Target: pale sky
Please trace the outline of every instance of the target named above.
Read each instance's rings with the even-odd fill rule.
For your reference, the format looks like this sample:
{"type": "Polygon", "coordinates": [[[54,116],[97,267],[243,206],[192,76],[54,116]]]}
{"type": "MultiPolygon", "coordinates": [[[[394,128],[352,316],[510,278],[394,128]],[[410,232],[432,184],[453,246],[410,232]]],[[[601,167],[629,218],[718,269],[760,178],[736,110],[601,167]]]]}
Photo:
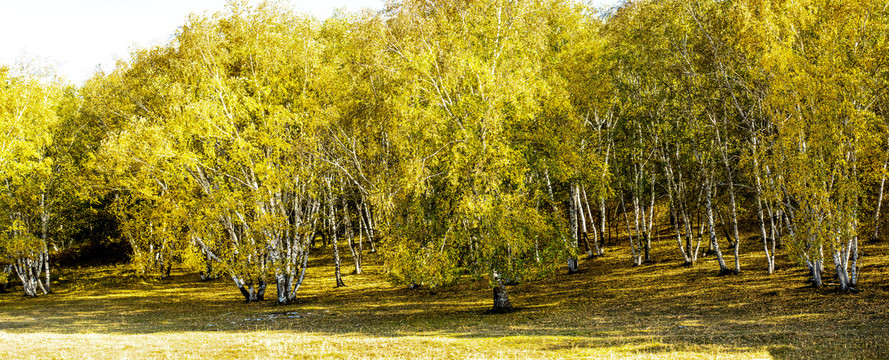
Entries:
{"type": "MultiPolygon", "coordinates": [[[[183,25],[189,13],[213,13],[223,10],[228,0],[0,0],[0,64],[12,64],[21,59],[37,59],[54,67],[58,73],[79,86],[100,67],[106,71],[112,70],[117,59],[127,59],[131,49],[163,44],[167,42],[178,27],[183,25]]],[[[349,11],[357,11],[363,8],[381,9],[386,0],[330,0],[326,1],[290,0],[296,10],[310,13],[320,19],[329,17],[336,8],[345,8],[349,11]]],[[[594,6],[612,5],[617,0],[593,0],[594,6]]]]}

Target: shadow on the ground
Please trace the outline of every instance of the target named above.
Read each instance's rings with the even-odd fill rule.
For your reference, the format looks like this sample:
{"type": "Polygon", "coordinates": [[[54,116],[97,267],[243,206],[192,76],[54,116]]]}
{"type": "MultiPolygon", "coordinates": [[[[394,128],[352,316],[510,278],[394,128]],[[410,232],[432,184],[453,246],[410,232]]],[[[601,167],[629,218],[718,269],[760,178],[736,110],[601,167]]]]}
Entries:
{"type": "MultiPolygon", "coordinates": [[[[455,338],[489,338],[536,337],[549,339],[540,346],[541,350],[588,348],[617,348],[636,353],[663,353],[725,349],[765,351],[777,359],[832,358],[889,358],[889,286],[887,265],[867,267],[858,293],[836,293],[829,289],[812,289],[805,285],[806,273],[783,258],[775,275],[764,274],[761,257],[752,243],[745,251],[741,276],[717,276],[713,257],[702,258],[694,268],[682,267],[669,240],[658,242],[654,257],[661,260],[633,267],[625,249],[610,248],[608,255],[581,263],[584,270],[575,275],[559,274],[543,280],[511,286],[508,292],[519,311],[510,314],[488,315],[490,290],[484,282],[472,282],[450,288],[413,290],[388,284],[382,275],[380,260],[370,256],[363,275],[346,275],[347,288],[333,288],[329,255],[314,259],[297,304],[273,305],[274,286],[269,286],[266,302],[246,304],[226,278],[201,283],[195,274],[178,273],[164,281],[125,280],[110,282],[101,279],[121,274],[110,270],[84,270],[61,272],[63,278],[88,273],[80,278],[59,281],[56,294],[26,300],[16,293],[0,295],[0,330],[10,333],[38,332],[68,334],[83,333],[129,334],[214,331],[245,332],[257,330],[340,335],[353,334],[377,337],[440,336],[455,338]]],[[[886,244],[869,244],[865,250],[871,257],[887,263],[886,244]]]]}

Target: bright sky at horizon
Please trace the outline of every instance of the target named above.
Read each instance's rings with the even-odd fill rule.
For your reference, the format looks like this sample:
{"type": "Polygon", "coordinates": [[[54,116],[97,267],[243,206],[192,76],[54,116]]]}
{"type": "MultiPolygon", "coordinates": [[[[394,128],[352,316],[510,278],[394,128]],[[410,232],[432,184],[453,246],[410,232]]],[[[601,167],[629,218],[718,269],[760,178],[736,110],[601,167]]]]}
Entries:
{"type": "MultiPolygon", "coordinates": [[[[0,64],[11,65],[22,59],[36,59],[40,62],[49,64],[60,74],[75,84],[81,84],[99,69],[110,71],[118,59],[127,59],[131,49],[165,44],[190,13],[214,13],[223,9],[228,0],[27,0],[0,0],[0,59],[0,64]]],[[[386,0],[332,0],[326,1],[290,0],[296,10],[309,13],[318,18],[328,18],[337,8],[345,8],[349,11],[357,11],[363,8],[380,9],[386,0]]],[[[595,6],[608,6],[617,0],[592,0],[595,6]]]]}

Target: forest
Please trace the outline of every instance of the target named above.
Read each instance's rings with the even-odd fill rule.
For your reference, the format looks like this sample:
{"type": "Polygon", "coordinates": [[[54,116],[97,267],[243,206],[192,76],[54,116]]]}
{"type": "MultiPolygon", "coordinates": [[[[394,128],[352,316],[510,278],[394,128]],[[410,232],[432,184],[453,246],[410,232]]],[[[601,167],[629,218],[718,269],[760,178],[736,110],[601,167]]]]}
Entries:
{"type": "Polygon", "coordinates": [[[812,293],[830,288],[832,298],[872,290],[858,285],[877,265],[859,245],[886,243],[883,206],[889,156],[889,8],[883,0],[631,0],[611,9],[599,9],[571,0],[399,0],[378,11],[339,13],[323,21],[293,12],[281,3],[232,1],[220,13],[189,16],[165,45],[136,49],[111,72],[98,72],[82,86],[73,86],[38,64],[10,64],[0,68],[0,287],[15,289],[17,303],[52,293],[59,268],[121,258],[138,278],[164,280],[180,269],[211,281],[220,277],[245,302],[299,303],[312,259],[331,257],[330,288],[349,286],[372,262],[389,285],[434,290],[485,282],[490,313],[512,312],[508,288],[568,274],[609,259],[638,268],[664,261],[691,274],[715,276],[715,284],[761,272],[766,287],[804,281],[812,293]],[[804,269],[793,276],[770,276],[783,268],[804,269]]]}

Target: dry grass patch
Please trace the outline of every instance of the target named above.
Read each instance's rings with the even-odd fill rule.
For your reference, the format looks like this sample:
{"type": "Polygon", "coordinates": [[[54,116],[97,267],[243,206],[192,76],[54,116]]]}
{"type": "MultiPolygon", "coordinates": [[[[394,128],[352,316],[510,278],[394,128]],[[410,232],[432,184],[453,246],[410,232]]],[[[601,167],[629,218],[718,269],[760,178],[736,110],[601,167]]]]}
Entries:
{"type": "Polygon", "coordinates": [[[233,285],[224,279],[200,283],[196,274],[178,273],[163,281],[138,279],[123,266],[58,271],[57,294],[27,300],[17,293],[0,295],[0,358],[473,358],[520,359],[549,358],[653,359],[719,358],[730,359],[866,359],[889,358],[889,293],[889,245],[864,243],[865,263],[859,293],[844,294],[806,287],[806,273],[782,258],[777,273],[770,276],[763,271],[765,262],[755,241],[745,244],[741,276],[716,276],[714,260],[706,257],[694,268],[682,267],[671,241],[665,239],[655,244],[654,263],[633,267],[627,250],[610,246],[608,255],[581,263],[582,272],[572,276],[559,274],[545,280],[510,287],[510,297],[519,310],[508,315],[485,315],[492,299],[486,283],[468,283],[450,288],[411,290],[387,284],[375,254],[369,256],[364,275],[346,275],[346,288],[334,288],[329,257],[315,259],[296,305],[277,306],[272,303],[244,304],[233,285]]]}

